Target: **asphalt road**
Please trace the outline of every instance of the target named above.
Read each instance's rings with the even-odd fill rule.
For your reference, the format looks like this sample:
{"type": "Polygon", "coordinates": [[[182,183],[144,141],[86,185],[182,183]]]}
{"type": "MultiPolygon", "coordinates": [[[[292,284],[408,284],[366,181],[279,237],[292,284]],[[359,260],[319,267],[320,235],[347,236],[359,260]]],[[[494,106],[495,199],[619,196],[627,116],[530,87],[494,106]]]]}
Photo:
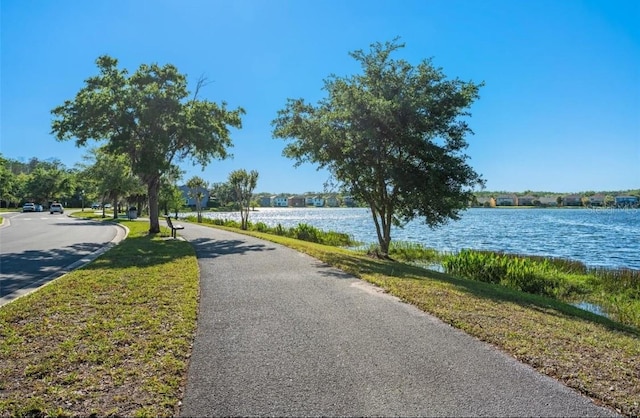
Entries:
{"type": "Polygon", "coordinates": [[[37,212],[33,213],[4,213],[5,222],[0,229],[0,305],[8,302],[16,297],[34,290],[45,283],[94,258],[106,249],[106,245],[124,238],[124,232],[120,227],[102,222],[71,218],[66,215],[55,214],[51,215],[47,212],[37,212]]]}
{"type": "Polygon", "coordinates": [[[597,406],[590,400],[484,343],[467,335],[353,277],[298,252],[275,244],[228,232],[187,224],[181,234],[195,246],[201,271],[201,293],[198,325],[181,412],[182,416],[613,416],[615,412],[597,406]]]}

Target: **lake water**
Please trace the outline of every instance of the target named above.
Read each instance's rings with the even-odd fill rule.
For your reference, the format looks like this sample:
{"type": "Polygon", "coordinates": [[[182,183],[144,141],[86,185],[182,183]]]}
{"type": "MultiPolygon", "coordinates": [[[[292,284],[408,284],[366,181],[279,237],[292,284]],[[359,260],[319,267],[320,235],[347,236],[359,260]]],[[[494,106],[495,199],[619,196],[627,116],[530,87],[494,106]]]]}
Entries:
{"type": "MultiPolygon", "coordinates": [[[[640,209],[518,209],[495,209],[470,209],[462,213],[462,218],[432,230],[417,219],[401,229],[392,230],[392,240],[416,242],[441,251],[458,251],[464,248],[496,250],[514,253],[549,256],[579,260],[591,267],[625,268],[640,269],[640,209]]],[[[347,233],[360,242],[367,243],[377,242],[375,229],[369,210],[362,208],[260,208],[250,214],[250,222],[263,222],[270,226],[282,225],[289,228],[303,222],[324,230],[330,230],[347,233]]],[[[239,212],[204,212],[205,217],[239,220],[239,212]]]]}

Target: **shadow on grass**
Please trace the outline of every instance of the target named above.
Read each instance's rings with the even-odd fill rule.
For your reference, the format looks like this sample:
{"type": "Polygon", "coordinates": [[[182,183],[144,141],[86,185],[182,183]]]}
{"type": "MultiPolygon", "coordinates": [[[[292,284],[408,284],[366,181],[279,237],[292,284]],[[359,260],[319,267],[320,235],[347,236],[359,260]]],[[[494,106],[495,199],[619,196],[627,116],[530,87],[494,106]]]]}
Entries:
{"type": "Polygon", "coordinates": [[[324,262],[316,262],[313,267],[316,268],[320,275],[330,278],[333,278],[343,280],[348,279],[353,280],[355,275],[336,268],[331,265],[324,262]]]}
{"type": "Polygon", "coordinates": [[[575,307],[566,303],[551,298],[520,292],[497,285],[466,279],[459,278],[446,274],[394,261],[373,259],[366,256],[330,251],[321,251],[312,254],[326,262],[358,277],[367,274],[382,276],[387,276],[394,279],[411,280],[430,280],[448,283],[455,286],[457,290],[482,298],[498,302],[514,303],[554,315],[575,317],[603,325],[610,329],[627,332],[636,335],[640,335],[640,330],[621,324],[610,319],[575,307]]]}
{"type": "Polygon", "coordinates": [[[171,240],[161,239],[163,236],[146,234],[130,236],[125,240],[92,263],[84,267],[84,269],[91,270],[100,270],[106,268],[115,269],[133,267],[146,267],[170,263],[175,260],[184,257],[193,256],[193,249],[186,242],[179,240],[171,240]]]}

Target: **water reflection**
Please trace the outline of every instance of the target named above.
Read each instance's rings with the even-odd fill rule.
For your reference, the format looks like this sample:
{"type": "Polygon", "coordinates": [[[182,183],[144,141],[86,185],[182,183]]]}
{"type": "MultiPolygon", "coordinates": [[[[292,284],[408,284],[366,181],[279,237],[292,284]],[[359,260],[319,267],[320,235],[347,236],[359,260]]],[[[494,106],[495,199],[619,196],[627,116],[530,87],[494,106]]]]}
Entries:
{"type": "Polygon", "coordinates": [[[604,310],[601,306],[587,302],[581,302],[572,304],[574,306],[580,309],[602,316],[609,318],[609,316],[604,310]]]}

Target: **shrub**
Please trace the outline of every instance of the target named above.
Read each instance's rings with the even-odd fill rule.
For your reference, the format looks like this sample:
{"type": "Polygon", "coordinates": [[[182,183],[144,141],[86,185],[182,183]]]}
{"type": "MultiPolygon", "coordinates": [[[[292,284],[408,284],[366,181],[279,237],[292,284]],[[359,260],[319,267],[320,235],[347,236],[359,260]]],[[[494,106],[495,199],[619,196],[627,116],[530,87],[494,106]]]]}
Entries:
{"type": "Polygon", "coordinates": [[[333,246],[337,246],[346,247],[353,246],[357,244],[348,234],[331,231],[325,232],[321,231],[322,244],[333,246]]]}
{"type": "Polygon", "coordinates": [[[506,264],[506,273],[500,283],[505,286],[529,293],[538,294],[548,296],[555,296],[559,288],[562,281],[561,277],[551,269],[547,260],[541,261],[536,261],[526,258],[508,258],[506,264]]]}
{"type": "Polygon", "coordinates": [[[253,227],[253,229],[259,232],[265,233],[269,232],[270,228],[269,227],[266,223],[262,222],[257,222],[253,227]]]}
{"type": "Polygon", "coordinates": [[[269,231],[273,233],[276,235],[282,236],[286,236],[287,235],[287,231],[279,222],[276,227],[271,231],[269,231]]]}
{"type": "Polygon", "coordinates": [[[306,224],[298,224],[298,226],[292,230],[292,234],[294,238],[305,241],[319,243],[321,242],[320,236],[320,231],[316,228],[310,225],[306,224]]]}
{"type": "Polygon", "coordinates": [[[233,220],[229,220],[225,219],[223,223],[223,226],[227,227],[240,229],[241,225],[239,222],[233,220]]]}
{"type": "Polygon", "coordinates": [[[442,264],[445,272],[461,277],[491,283],[499,283],[506,274],[507,267],[506,266],[505,258],[496,253],[482,252],[465,249],[456,254],[446,256],[442,264]]]}
{"type": "Polygon", "coordinates": [[[418,243],[399,241],[393,242],[392,240],[389,251],[389,255],[394,258],[410,262],[417,261],[436,262],[440,257],[439,253],[434,249],[425,247],[418,243]]]}

